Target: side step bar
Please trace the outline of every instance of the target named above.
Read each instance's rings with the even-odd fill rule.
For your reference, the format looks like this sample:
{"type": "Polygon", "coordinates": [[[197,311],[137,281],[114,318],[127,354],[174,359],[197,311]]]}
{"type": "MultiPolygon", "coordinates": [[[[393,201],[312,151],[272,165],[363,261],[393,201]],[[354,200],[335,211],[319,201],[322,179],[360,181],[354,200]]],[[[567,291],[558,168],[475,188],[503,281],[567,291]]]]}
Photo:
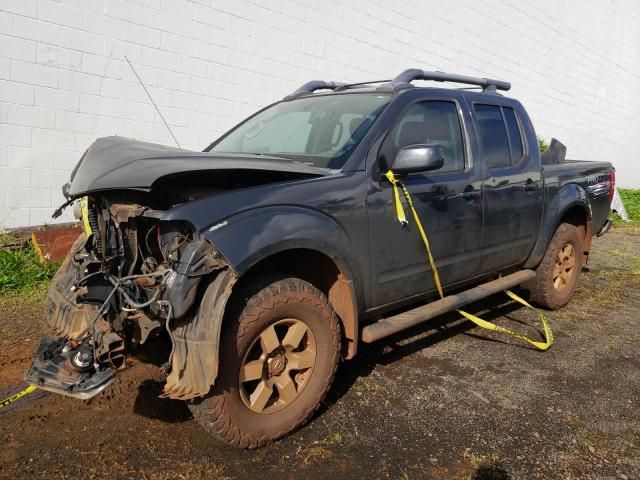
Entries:
{"type": "Polygon", "coordinates": [[[534,278],[537,274],[532,270],[522,270],[506,276],[496,279],[461,292],[396,315],[386,318],[366,327],[362,331],[362,340],[366,343],[371,343],[378,340],[419,324],[447,312],[515,286],[534,278]]]}

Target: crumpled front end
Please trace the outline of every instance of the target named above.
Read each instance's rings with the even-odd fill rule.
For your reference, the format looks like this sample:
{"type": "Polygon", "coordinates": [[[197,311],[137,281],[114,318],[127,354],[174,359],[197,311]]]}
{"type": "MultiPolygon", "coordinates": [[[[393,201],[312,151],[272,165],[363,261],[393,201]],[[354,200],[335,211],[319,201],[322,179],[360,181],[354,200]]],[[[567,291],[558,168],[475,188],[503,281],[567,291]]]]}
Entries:
{"type": "Polygon", "coordinates": [[[126,355],[164,330],[168,333],[173,348],[163,367],[168,375],[164,395],[173,398],[189,399],[207,394],[215,379],[217,364],[213,370],[209,364],[218,342],[214,330],[207,325],[210,319],[198,314],[198,303],[205,285],[217,284],[220,288],[207,294],[216,297],[212,300],[223,309],[236,276],[215,248],[185,221],[161,221],[150,207],[131,201],[131,194],[124,201],[121,193],[103,193],[81,198],[75,205],[76,215],[82,222],[85,232],[75,243],[53,281],[45,301],[45,313],[56,338],[43,340],[25,378],[30,385],[82,399],[90,398],[105,389],[114,379],[118,370],[126,368],[126,355]]]}

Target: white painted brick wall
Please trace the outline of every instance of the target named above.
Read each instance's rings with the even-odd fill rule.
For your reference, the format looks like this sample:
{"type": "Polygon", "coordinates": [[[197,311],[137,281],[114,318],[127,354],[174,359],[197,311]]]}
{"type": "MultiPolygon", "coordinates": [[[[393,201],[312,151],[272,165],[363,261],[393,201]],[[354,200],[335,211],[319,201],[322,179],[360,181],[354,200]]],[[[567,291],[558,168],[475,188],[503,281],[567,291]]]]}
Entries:
{"type": "Polygon", "coordinates": [[[443,2],[434,0],[407,0],[400,2],[369,0],[0,0],[0,226],[23,226],[50,222],[51,211],[63,201],[60,187],[87,146],[97,137],[115,134],[171,144],[170,137],[124,59],[125,54],[133,62],[184,147],[199,149],[250,113],[278,99],[312,78],[352,81],[392,77],[405,68],[416,67],[506,79],[513,83],[512,95],[520,99],[529,110],[540,136],[560,138],[568,147],[571,158],[612,160],[617,166],[619,185],[640,187],[640,134],[640,3],[633,0],[614,2],[503,1],[499,0],[443,2]]]}

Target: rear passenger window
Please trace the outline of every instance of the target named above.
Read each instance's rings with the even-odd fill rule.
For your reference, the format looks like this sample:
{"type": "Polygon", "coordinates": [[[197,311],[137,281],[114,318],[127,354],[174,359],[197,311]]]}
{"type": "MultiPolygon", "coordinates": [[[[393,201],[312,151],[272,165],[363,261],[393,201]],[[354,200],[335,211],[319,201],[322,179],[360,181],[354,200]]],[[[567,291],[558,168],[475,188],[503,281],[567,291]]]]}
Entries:
{"type": "Polygon", "coordinates": [[[497,168],[511,165],[511,161],[509,143],[505,126],[500,107],[493,105],[482,105],[478,104],[474,106],[478,124],[480,141],[488,168],[497,168]]]}
{"type": "Polygon", "coordinates": [[[484,105],[478,104],[474,106],[478,123],[480,142],[485,156],[485,160],[489,168],[499,168],[517,164],[524,155],[524,146],[521,132],[515,112],[512,108],[493,105],[484,105]]]}
{"type": "Polygon", "coordinates": [[[411,106],[400,119],[385,142],[382,150],[385,158],[388,154],[390,160],[394,158],[397,151],[406,146],[418,144],[438,144],[443,148],[445,156],[443,167],[434,172],[448,172],[461,170],[465,168],[464,150],[462,133],[456,103],[448,101],[433,101],[422,101],[411,106]]]}
{"type": "Polygon", "coordinates": [[[522,140],[521,133],[515,113],[513,109],[505,107],[502,107],[502,109],[506,123],[509,138],[511,147],[512,159],[512,164],[518,163],[524,154],[523,144],[522,140]]]}

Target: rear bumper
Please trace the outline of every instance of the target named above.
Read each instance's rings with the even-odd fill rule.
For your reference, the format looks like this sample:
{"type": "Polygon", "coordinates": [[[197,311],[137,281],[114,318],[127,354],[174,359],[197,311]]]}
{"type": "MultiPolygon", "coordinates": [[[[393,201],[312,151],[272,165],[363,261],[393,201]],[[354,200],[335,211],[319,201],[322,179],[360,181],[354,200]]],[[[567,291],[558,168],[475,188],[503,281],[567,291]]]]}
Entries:
{"type": "Polygon", "coordinates": [[[596,235],[598,237],[600,237],[607,233],[611,228],[613,224],[611,220],[612,219],[607,219],[604,225],[601,229],[596,235]]]}

